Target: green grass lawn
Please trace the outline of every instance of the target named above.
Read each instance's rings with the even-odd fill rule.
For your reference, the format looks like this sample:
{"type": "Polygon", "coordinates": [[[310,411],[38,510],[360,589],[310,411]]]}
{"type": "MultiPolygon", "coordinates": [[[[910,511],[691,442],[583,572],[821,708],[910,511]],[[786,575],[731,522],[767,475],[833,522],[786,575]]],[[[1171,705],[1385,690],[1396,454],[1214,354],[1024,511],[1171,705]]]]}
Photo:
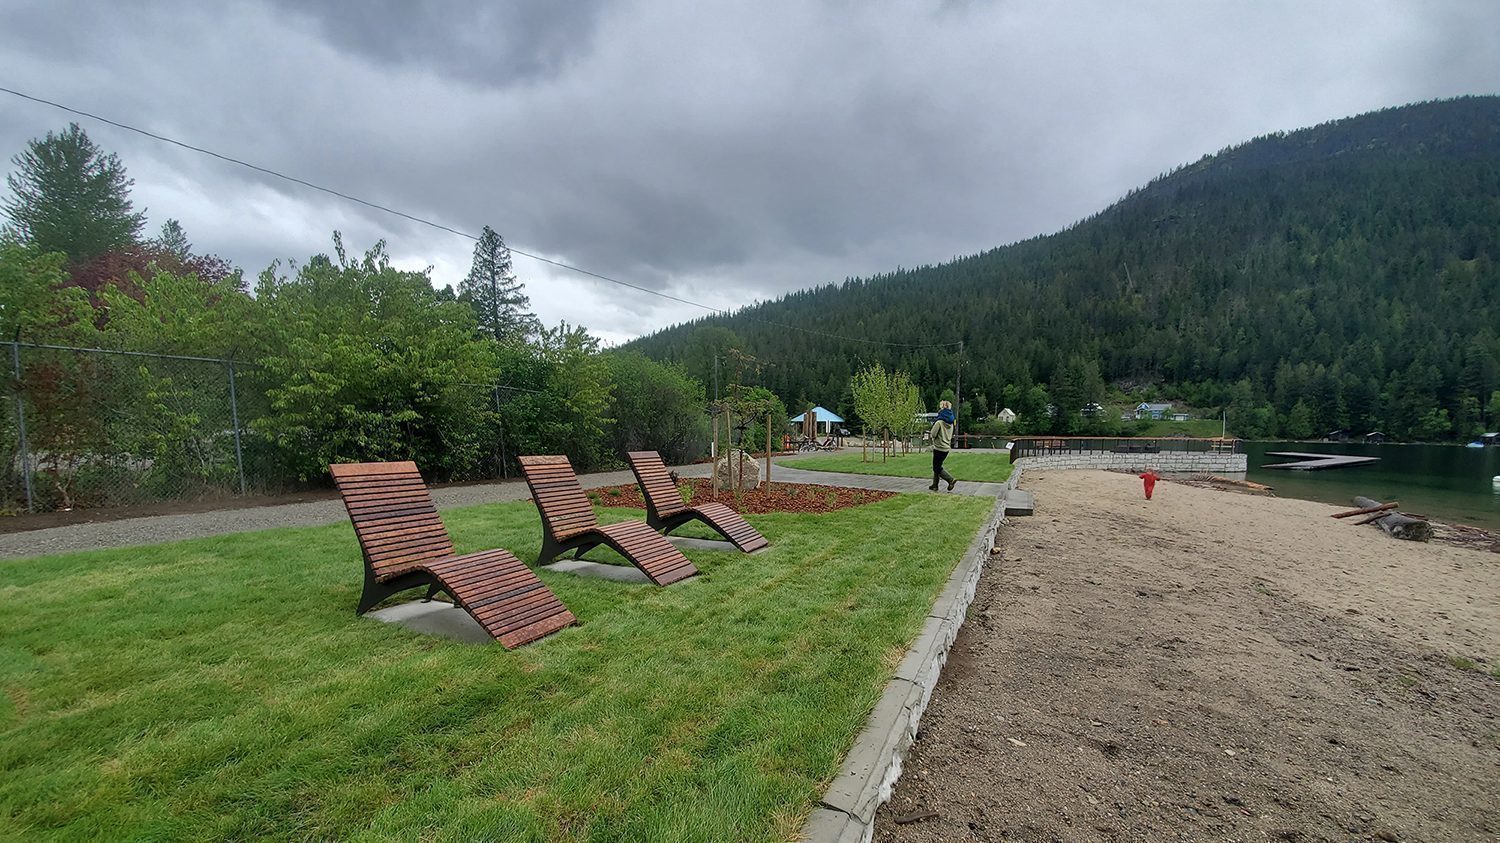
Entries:
{"type": "Polygon", "coordinates": [[[1155,420],[1146,425],[1143,432],[1135,432],[1135,422],[1125,423],[1125,429],[1132,432],[1124,435],[1147,437],[1165,437],[1175,435],[1186,435],[1193,438],[1218,438],[1224,431],[1221,419],[1193,419],[1185,422],[1177,422],[1169,420],[1155,420]]]}
{"type": "MultiPolygon", "coordinates": [[[[925,452],[891,456],[883,463],[877,448],[870,455],[872,462],[862,462],[860,453],[844,453],[787,460],[783,464],[789,467],[811,470],[931,479],[931,452],[925,452]]],[[[1008,454],[997,452],[976,452],[952,451],[945,462],[945,468],[961,481],[1004,482],[1012,472],[1008,454]]]]}
{"type": "MultiPolygon", "coordinates": [[[[348,524],[247,533],[163,545],[0,562],[0,839],[75,838],[122,839],[747,840],[790,839],[825,788],[992,501],[970,497],[909,495],[831,514],[751,516],[774,545],[759,555],[690,550],[703,575],[664,589],[542,572],[541,576],[584,623],[514,652],[431,638],[353,615],[361,577],[360,554],[348,524]]],[[[460,553],[503,545],[529,562],[538,550],[539,523],[529,502],[476,507],[444,513],[460,553]]],[[[605,510],[605,520],[640,516],[637,510],[605,510]]]]}

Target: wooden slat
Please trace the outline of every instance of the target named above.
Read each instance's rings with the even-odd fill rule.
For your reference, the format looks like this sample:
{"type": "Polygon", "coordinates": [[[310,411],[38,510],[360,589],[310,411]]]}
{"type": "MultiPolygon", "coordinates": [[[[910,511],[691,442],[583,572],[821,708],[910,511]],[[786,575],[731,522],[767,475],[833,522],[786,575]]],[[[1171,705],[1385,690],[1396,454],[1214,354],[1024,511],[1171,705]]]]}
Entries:
{"type": "Polygon", "coordinates": [[[641,521],[630,521],[607,525],[599,529],[600,534],[608,539],[610,543],[650,578],[656,585],[666,585],[697,573],[696,567],[673,545],[641,521]]]}
{"type": "Polygon", "coordinates": [[[680,492],[672,481],[665,465],[656,451],[628,452],[627,458],[650,507],[655,511],[658,517],[667,517],[678,513],[686,509],[687,505],[683,500],[680,492]]]}
{"type": "Polygon", "coordinates": [[[491,550],[437,561],[426,566],[474,618],[508,650],[576,623],[576,618],[536,576],[512,554],[503,550],[491,550]],[[496,594],[497,583],[510,586],[509,590],[496,594]]]}
{"type": "Polygon", "coordinates": [[[696,516],[728,537],[735,546],[743,552],[753,552],[769,545],[768,541],[738,513],[723,503],[712,502],[704,505],[690,507],[696,516]]]}

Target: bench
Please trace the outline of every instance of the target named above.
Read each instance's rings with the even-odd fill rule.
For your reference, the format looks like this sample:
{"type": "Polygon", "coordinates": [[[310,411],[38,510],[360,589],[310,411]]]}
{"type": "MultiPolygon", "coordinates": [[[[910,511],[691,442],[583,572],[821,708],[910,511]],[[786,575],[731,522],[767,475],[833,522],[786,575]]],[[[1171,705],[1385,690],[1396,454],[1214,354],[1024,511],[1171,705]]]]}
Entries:
{"type": "Polygon", "coordinates": [[[702,522],[720,534],[742,552],[751,553],[768,546],[769,542],[738,513],[723,503],[715,502],[689,506],[682,498],[658,452],[654,451],[628,452],[628,460],[647,503],[647,524],[665,535],[683,524],[696,520],[702,522]]]}
{"type": "Polygon", "coordinates": [[[387,598],[411,588],[427,586],[427,601],[443,591],[506,649],[512,649],[577,623],[577,619],[529,568],[508,551],[500,549],[457,555],[415,463],[409,462],[336,464],[329,466],[359,541],[365,565],[365,582],[356,613],[363,614],[387,598]]]}
{"type": "Polygon", "coordinates": [[[536,564],[545,564],[571,549],[579,556],[600,544],[613,548],[639,569],[656,585],[663,586],[696,575],[698,570],[679,550],[642,520],[599,525],[591,504],[566,456],[549,455],[545,456],[521,456],[519,460],[525,478],[540,513],[543,529],[543,542],[536,564]]]}

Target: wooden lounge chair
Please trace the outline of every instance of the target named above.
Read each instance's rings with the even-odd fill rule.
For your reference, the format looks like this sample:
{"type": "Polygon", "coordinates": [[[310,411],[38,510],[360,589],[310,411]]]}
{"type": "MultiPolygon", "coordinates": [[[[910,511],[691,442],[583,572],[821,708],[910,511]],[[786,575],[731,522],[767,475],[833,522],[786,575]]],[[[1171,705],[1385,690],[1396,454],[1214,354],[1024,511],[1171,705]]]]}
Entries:
{"type": "Polygon", "coordinates": [[[566,456],[521,456],[519,460],[524,475],[540,513],[543,527],[543,541],[537,564],[546,564],[566,551],[575,550],[578,557],[591,548],[603,544],[613,548],[644,573],[656,585],[663,586],[697,574],[697,569],[680,551],[643,521],[629,521],[600,526],[591,505],[566,456]]]}
{"type": "Polygon", "coordinates": [[[576,618],[530,569],[507,550],[498,549],[457,556],[415,463],[409,462],[337,464],[329,466],[357,534],[365,562],[364,588],[357,611],[361,614],[396,593],[425,584],[429,600],[440,591],[446,593],[507,649],[523,645],[578,622],[576,618]]]}
{"type": "Polygon", "coordinates": [[[768,546],[769,542],[739,514],[723,503],[715,502],[691,506],[684,502],[679,491],[673,483],[659,454],[654,451],[640,451],[627,454],[633,472],[641,488],[647,504],[647,524],[666,535],[683,524],[695,520],[701,521],[719,533],[743,552],[750,553],[768,546]]]}

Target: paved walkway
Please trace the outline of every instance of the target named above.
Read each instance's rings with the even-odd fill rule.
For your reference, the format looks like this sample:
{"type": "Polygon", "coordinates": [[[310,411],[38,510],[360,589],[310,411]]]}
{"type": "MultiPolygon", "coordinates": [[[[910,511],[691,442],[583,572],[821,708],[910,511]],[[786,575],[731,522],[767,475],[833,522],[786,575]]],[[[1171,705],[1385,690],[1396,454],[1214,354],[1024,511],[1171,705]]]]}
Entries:
{"type": "MultiPolygon", "coordinates": [[[[0,534],[0,560],[68,552],[150,544],[280,527],[315,526],[343,521],[348,517],[339,498],[309,502],[101,521],[0,534]]],[[[795,469],[795,457],[776,459],[772,481],[927,494],[928,480],[795,469]]],[[[528,499],[530,493],[522,480],[436,488],[432,495],[439,509],[528,499]]],[[[580,475],[580,480],[586,489],[634,483],[633,475],[628,470],[580,475]]],[[[995,497],[1004,492],[1004,484],[959,481],[954,494],[995,497]]],[[[708,477],[707,463],[673,467],[683,477],[708,477]]]]}
{"type": "MultiPolygon", "coordinates": [[[[773,467],[772,482],[787,482],[803,484],[815,484],[908,493],[929,493],[930,479],[883,476],[798,469],[787,462],[782,462],[773,467]]],[[[974,496],[997,497],[1005,491],[1006,485],[1002,483],[978,482],[967,482],[960,479],[953,493],[974,496]]]]}
{"type": "MultiPolygon", "coordinates": [[[[347,520],[347,514],[340,499],[336,499],[204,512],[132,518],[76,524],[0,535],[0,560],[67,552],[149,544],[271,528],[321,525],[347,520]]],[[[433,498],[439,509],[528,499],[530,495],[524,481],[518,480],[432,489],[433,498]]],[[[584,488],[596,488],[635,482],[630,470],[579,475],[584,488]]],[[[710,473],[708,464],[674,467],[684,477],[706,477],[710,473]]]]}

